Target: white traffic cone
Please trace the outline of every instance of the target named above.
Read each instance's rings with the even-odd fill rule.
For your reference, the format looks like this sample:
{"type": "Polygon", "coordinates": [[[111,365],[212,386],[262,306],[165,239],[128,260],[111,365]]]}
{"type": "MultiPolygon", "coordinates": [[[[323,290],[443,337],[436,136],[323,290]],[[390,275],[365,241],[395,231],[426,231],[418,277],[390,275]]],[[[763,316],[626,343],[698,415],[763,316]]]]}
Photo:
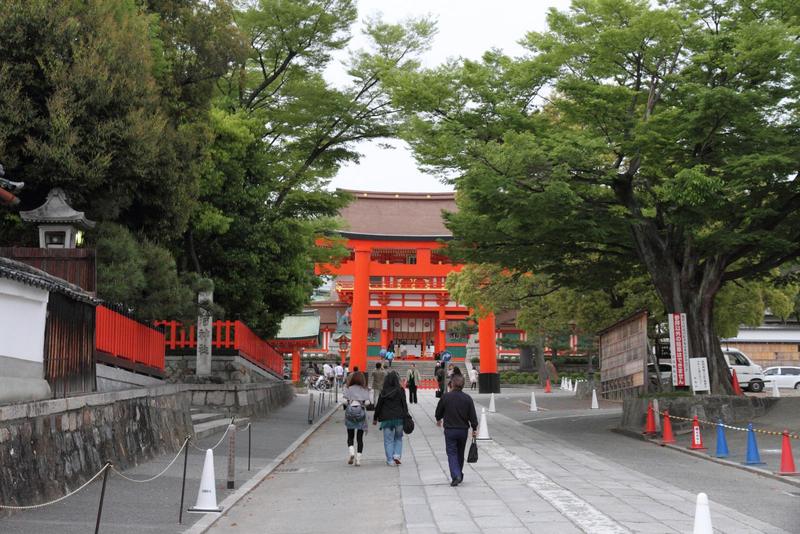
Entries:
{"type": "Polygon", "coordinates": [[[489,434],[486,413],[486,409],[482,407],[481,417],[479,425],[479,429],[478,433],[477,440],[490,440],[491,438],[489,434]]]}
{"type": "Polygon", "coordinates": [[[493,413],[497,412],[496,411],[495,404],[495,397],[494,393],[491,393],[489,405],[488,412],[493,413]]]}
{"type": "Polygon", "coordinates": [[[593,389],[592,396],[591,410],[592,409],[599,409],[599,405],[595,389],[593,389]]]}
{"type": "Polygon", "coordinates": [[[200,486],[195,506],[188,509],[189,512],[205,513],[212,512],[221,512],[222,508],[217,505],[215,482],[215,477],[213,453],[212,449],[207,449],[201,479],[200,486]]]}
{"type": "Polygon", "coordinates": [[[779,387],[778,389],[777,381],[773,379],[772,384],[772,391],[771,396],[775,398],[779,398],[780,396],[779,387]]]}
{"type": "Polygon", "coordinates": [[[693,534],[713,534],[713,530],[708,499],[706,493],[699,493],[697,496],[695,517],[694,519],[693,534]]]}
{"type": "Polygon", "coordinates": [[[537,406],[535,396],[535,394],[532,390],[531,394],[530,409],[529,411],[534,412],[538,411],[538,407],[537,406]]]}

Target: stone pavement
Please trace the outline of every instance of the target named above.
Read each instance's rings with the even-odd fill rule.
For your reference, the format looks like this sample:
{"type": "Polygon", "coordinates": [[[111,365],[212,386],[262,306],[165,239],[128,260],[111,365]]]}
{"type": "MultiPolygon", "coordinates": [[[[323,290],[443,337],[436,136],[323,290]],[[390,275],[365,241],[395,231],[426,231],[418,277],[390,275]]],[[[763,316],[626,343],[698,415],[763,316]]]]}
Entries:
{"type": "MultiPolygon", "coordinates": [[[[492,441],[479,443],[480,462],[466,467],[464,483],[455,489],[450,486],[442,432],[434,423],[435,399],[431,390],[420,394],[420,404],[411,408],[417,423],[415,432],[406,438],[402,465],[398,468],[384,465],[381,432],[372,426],[366,438],[364,465],[357,467],[347,465],[343,413],[337,411],[292,457],[221,518],[209,532],[287,532],[310,533],[322,530],[329,534],[379,530],[386,533],[428,534],[451,533],[603,533],[671,533],[692,531],[696,495],[634,471],[498,414],[487,414],[492,441]]],[[[717,533],[779,533],[786,532],[715,502],[710,494],[712,516],[717,533]]],[[[485,402],[487,396],[475,396],[485,402]]]]}
{"type": "MultiPolygon", "coordinates": [[[[183,525],[178,525],[178,517],[183,461],[182,455],[160,478],[148,483],[132,483],[112,473],[108,479],[100,532],[119,534],[137,534],[144,533],[165,534],[182,532],[202,516],[183,512],[183,525]]],[[[236,488],[279,455],[310,427],[307,421],[308,395],[298,395],[292,402],[266,416],[252,420],[252,447],[251,472],[247,472],[247,431],[238,431],[236,445],[236,488]]],[[[36,510],[16,512],[9,517],[0,517],[0,533],[37,534],[48,532],[55,534],[85,534],[94,531],[101,484],[96,481],[81,492],[59,503],[36,510]]],[[[205,454],[192,447],[189,452],[185,498],[185,508],[195,504],[205,454]]],[[[228,446],[226,441],[215,449],[215,465],[218,501],[222,501],[232,490],[225,489],[226,483],[228,446]]],[[[162,471],[173,458],[174,454],[159,457],[123,472],[127,476],[137,479],[145,479],[162,471]]],[[[201,449],[213,446],[221,438],[221,432],[200,440],[195,445],[201,449]]]]}

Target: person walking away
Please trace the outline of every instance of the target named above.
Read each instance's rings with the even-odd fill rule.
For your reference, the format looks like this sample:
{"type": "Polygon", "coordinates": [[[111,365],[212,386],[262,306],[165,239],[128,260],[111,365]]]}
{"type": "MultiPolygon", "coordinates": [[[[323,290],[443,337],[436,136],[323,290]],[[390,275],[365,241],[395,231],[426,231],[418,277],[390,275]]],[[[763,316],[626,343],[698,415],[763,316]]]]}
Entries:
{"type": "Polygon", "coordinates": [[[334,369],[335,378],[337,383],[337,386],[341,389],[343,385],[344,381],[345,372],[344,368],[341,363],[337,363],[334,369]]]}
{"type": "Polygon", "coordinates": [[[412,363],[410,368],[407,373],[407,385],[409,393],[409,403],[418,403],[417,392],[418,385],[421,383],[421,375],[419,371],[416,367],[415,363],[412,363]]]}
{"type": "Polygon", "coordinates": [[[403,427],[404,418],[408,411],[405,394],[400,383],[399,375],[394,371],[390,371],[384,381],[383,387],[378,398],[373,419],[373,425],[380,423],[380,428],[383,432],[386,463],[390,466],[401,466],[402,451],[403,427]]]}
{"type": "Polygon", "coordinates": [[[386,358],[388,367],[391,368],[392,366],[392,362],[394,358],[394,352],[390,351],[387,351],[386,358]]]}
{"type": "Polygon", "coordinates": [[[463,375],[457,374],[451,378],[451,391],[443,395],[436,407],[435,416],[437,426],[444,427],[445,446],[451,478],[451,486],[458,486],[463,480],[464,455],[470,427],[474,438],[477,434],[478,422],[473,399],[463,391],[464,381],[463,375]]]}
{"type": "Polygon", "coordinates": [[[478,373],[477,368],[473,367],[469,370],[469,374],[471,385],[471,389],[474,390],[476,389],[478,378],[478,373]]]}
{"type": "Polygon", "coordinates": [[[382,367],[382,364],[379,362],[375,364],[376,369],[372,375],[372,390],[374,402],[377,402],[378,398],[382,391],[386,374],[382,367]]]}
{"type": "Polygon", "coordinates": [[[439,362],[437,365],[437,368],[435,372],[435,377],[437,381],[438,389],[438,393],[437,397],[441,398],[445,391],[445,369],[443,363],[439,362]]]}
{"type": "Polygon", "coordinates": [[[463,375],[459,367],[452,364],[450,365],[451,369],[448,381],[448,390],[452,390],[452,384],[451,384],[453,376],[459,375],[463,377],[463,375]]]}
{"type": "Polygon", "coordinates": [[[367,416],[366,405],[369,400],[369,392],[366,387],[366,380],[363,373],[355,371],[350,377],[343,395],[345,402],[345,425],[347,432],[347,442],[349,453],[348,464],[354,464],[360,467],[363,448],[363,436],[367,429],[367,416]],[[354,448],[354,437],[357,443],[357,452],[354,448]]]}
{"type": "Polygon", "coordinates": [[[325,362],[323,366],[323,374],[325,378],[329,383],[331,385],[333,385],[334,371],[333,367],[329,363],[325,362]]]}

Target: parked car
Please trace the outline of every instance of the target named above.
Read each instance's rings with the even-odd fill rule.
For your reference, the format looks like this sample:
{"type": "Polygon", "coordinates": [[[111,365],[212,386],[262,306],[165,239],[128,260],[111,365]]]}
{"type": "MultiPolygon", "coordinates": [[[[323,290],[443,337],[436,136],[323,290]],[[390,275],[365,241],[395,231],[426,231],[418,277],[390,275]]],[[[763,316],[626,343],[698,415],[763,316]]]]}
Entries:
{"type": "Polygon", "coordinates": [[[763,391],[765,386],[764,379],[764,373],[762,367],[752,362],[750,358],[742,352],[737,349],[729,348],[723,348],[722,351],[726,358],[729,368],[736,371],[740,387],[748,390],[752,392],[759,392],[763,391]]]}
{"type": "Polygon", "coordinates": [[[796,366],[781,366],[777,367],[770,367],[764,370],[764,381],[767,385],[767,387],[772,387],[772,383],[776,382],[779,388],[789,388],[800,389],[800,367],[796,366]]]}

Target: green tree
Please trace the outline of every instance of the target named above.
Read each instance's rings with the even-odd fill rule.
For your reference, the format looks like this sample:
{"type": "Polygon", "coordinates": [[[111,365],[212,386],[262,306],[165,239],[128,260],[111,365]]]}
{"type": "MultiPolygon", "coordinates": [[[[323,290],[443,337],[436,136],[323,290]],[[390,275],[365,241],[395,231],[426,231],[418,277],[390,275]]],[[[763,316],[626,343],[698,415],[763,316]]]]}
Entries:
{"type": "Polygon", "coordinates": [[[119,221],[133,227],[150,227],[154,233],[179,231],[185,224],[192,187],[175,169],[178,155],[173,142],[177,135],[163,114],[150,33],[151,18],[132,0],[109,2],[96,0],[86,1],[13,0],[0,4],[0,76],[4,84],[0,96],[0,158],[12,175],[27,183],[22,199],[24,210],[39,205],[53,186],[65,187],[75,205],[96,220],[119,221]],[[148,220],[141,219],[144,213],[157,214],[148,220]]]}
{"type": "Polygon", "coordinates": [[[196,317],[194,310],[195,294],[189,281],[179,277],[174,259],[169,250],[141,236],[135,236],[120,224],[102,223],[91,235],[96,245],[98,262],[97,290],[98,296],[112,306],[120,306],[141,320],[150,321],[167,318],[187,318],[196,317]]]}
{"type": "Polygon", "coordinates": [[[451,252],[462,260],[497,263],[518,271],[548,274],[554,283],[582,289],[602,288],[641,270],[647,273],[666,311],[687,313],[691,354],[709,356],[713,391],[730,392],[730,379],[714,326],[714,299],[725,283],[758,276],[800,255],[800,154],[796,140],[798,128],[798,3],[765,0],[704,2],[675,0],[656,6],[645,0],[574,1],[569,12],[550,11],[548,32],[528,34],[524,42],[531,54],[515,60],[492,50],[479,62],[464,61],[395,79],[395,98],[410,114],[406,133],[422,165],[455,177],[460,211],[447,219],[456,237],[451,252]]]}
{"type": "Polygon", "coordinates": [[[331,60],[331,54],[346,46],[356,13],[352,0],[263,0],[236,14],[236,20],[248,43],[247,57],[217,83],[219,91],[209,118],[211,141],[200,176],[198,204],[184,235],[182,265],[215,279],[217,301],[234,317],[240,318],[264,335],[274,335],[283,314],[299,311],[318,282],[313,273],[313,263],[338,252],[340,247],[316,248],[315,239],[334,227],[334,218],[348,199],[346,195],[328,190],[328,184],[342,163],[359,159],[355,144],[361,140],[395,135],[399,119],[380,80],[396,72],[417,69],[416,54],[427,46],[434,27],[426,21],[410,21],[401,25],[389,25],[374,21],[366,25],[373,44],[372,50],[353,53],[349,71],[351,83],[343,88],[332,87],[321,76],[331,60]]]}

